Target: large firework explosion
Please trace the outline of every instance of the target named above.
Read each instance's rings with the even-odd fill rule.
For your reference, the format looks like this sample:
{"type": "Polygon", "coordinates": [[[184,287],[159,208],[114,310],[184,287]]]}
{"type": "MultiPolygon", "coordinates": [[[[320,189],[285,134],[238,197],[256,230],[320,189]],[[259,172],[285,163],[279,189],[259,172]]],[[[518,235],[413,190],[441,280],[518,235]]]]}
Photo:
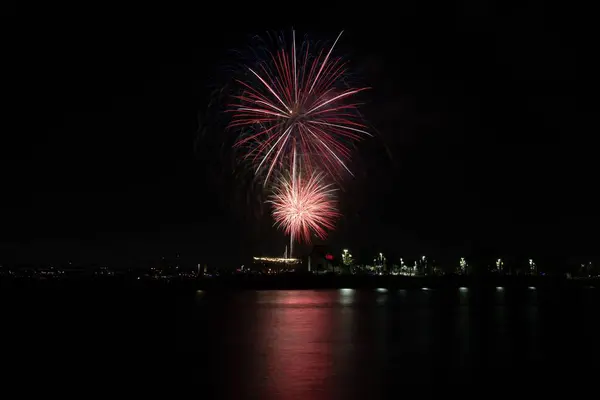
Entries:
{"type": "Polygon", "coordinates": [[[335,219],[339,216],[333,195],[335,189],[330,181],[337,181],[345,172],[352,174],[348,166],[353,143],[369,135],[357,112],[358,103],[352,98],[367,87],[354,88],[346,86],[347,63],[331,54],[342,34],[338,35],[331,47],[313,51],[308,42],[303,42],[297,49],[294,31],[291,46],[283,46],[253,68],[247,67],[246,79],[237,80],[241,90],[228,110],[233,116],[229,127],[239,129],[240,134],[234,146],[244,150],[244,157],[251,161],[256,176],[264,176],[263,186],[267,188],[271,177],[275,175],[280,177],[273,186],[273,193],[268,202],[272,204],[272,215],[277,225],[290,235],[292,246],[294,240],[310,242],[311,232],[323,239],[334,226],[335,219]]]}
{"type": "Polygon", "coordinates": [[[229,128],[242,128],[242,133],[234,145],[246,149],[245,157],[252,161],[256,174],[265,174],[265,185],[276,169],[285,168],[291,158],[293,152],[297,150],[301,158],[300,163],[309,170],[316,166],[327,172],[334,178],[339,176],[342,169],[351,174],[346,162],[350,159],[352,143],[369,134],[356,113],[358,103],[352,101],[353,96],[367,88],[348,88],[344,80],[348,65],[339,57],[333,57],[332,53],[342,33],[340,33],[330,48],[318,50],[313,56],[309,43],[305,42],[297,50],[294,31],[291,50],[283,48],[270,54],[270,58],[261,62],[254,68],[248,68],[248,80],[237,80],[243,91],[235,97],[237,102],[228,109],[234,116],[229,128]]]}

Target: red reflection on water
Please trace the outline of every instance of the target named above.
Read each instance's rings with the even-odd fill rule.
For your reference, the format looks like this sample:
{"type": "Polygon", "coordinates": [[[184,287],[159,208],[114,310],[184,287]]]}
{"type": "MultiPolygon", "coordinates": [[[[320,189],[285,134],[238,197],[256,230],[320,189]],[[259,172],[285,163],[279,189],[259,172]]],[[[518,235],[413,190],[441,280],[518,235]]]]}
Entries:
{"type": "Polygon", "coordinates": [[[265,293],[273,304],[265,313],[258,323],[264,326],[265,340],[262,344],[266,353],[263,391],[263,398],[292,399],[330,399],[333,391],[332,373],[333,359],[331,344],[333,340],[331,294],[326,292],[299,291],[265,293]]]}
{"type": "Polygon", "coordinates": [[[281,305],[308,306],[330,306],[333,301],[330,293],[326,292],[310,291],[275,291],[273,292],[264,292],[265,298],[263,302],[281,305]]]}

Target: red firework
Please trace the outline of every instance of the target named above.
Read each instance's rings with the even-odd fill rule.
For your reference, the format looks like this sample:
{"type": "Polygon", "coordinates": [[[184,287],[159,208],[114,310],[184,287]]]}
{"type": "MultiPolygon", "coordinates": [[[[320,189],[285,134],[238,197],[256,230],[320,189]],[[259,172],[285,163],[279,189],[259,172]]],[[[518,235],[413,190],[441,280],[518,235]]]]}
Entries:
{"type": "Polygon", "coordinates": [[[320,50],[315,57],[309,51],[308,43],[297,53],[294,31],[291,52],[283,48],[272,54],[270,59],[260,63],[257,69],[248,68],[252,79],[247,81],[238,81],[243,90],[229,111],[233,113],[233,119],[229,126],[243,129],[244,133],[234,145],[249,148],[246,157],[251,159],[255,167],[255,173],[266,172],[265,184],[276,167],[284,165],[284,160],[291,160],[291,153],[297,151],[302,159],[301,164],[309,171],[315,163],[333,176],[339,176],[340,167],[352,174],[346,164],[350,157],[352,142],[360,139],[365,135],[371,136],[360,122],[356,110],[358,104],[350,101],[353,96],[368,88],[346,88],[343,84],[347,66],[340,57],[332,57],[332,52],[342,33],[340,33],[328,51],[320,50]]]}
{"type": "Polygon", "coordinates": [[[293,244],[294,239],[310,243],[311,231],[323,240],[327,237],[327,230],[333,229],[335,220],[340,215],[337,210],[334,195],[335,190],[331,184],[326,184],[322,173],[312,172],[307,179],[300,175],[294,178],[294,174],[289,178],[281,178],[275,188],[274,192],[269,201],[273,206],[272,215],[275,220],[276,225],[284,229],[285,233],[290,235],[293,244]]]}

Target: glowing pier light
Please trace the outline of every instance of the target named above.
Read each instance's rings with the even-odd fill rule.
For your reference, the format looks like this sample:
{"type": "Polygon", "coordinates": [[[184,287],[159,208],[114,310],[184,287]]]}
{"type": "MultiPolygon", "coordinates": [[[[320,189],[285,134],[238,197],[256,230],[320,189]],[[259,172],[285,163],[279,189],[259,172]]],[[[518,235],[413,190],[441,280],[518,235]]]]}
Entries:
{"type": "Polygon", "coordinates": [[[340,295],[340,299],[339,297],[340,304],[345,305],[351,305],[354,301],[355,294],[355,290],[350,288],[341,288],[340,290],[339,288],[340,295]]]}

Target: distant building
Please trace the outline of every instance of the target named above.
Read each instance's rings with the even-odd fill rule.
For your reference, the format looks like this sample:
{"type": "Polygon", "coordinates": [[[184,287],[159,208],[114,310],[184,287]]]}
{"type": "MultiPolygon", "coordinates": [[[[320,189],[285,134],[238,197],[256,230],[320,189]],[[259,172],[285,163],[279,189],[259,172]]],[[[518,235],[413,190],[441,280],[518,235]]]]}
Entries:
{"type": "Polygon", "coordinates": [[[374,272],[380,274],[386,273],[388,272],[387,267],[387,260],[385,256],[381,252],[377,254],[373,261],[374,268],[374,272]]]}
{"type": "Polygon", "coordinates": [[[504,261],[500,258],[499,257],[496,261],[496,269],[495,271],[499,273],[503,273],[505,272],[504,267],[504,261]]]}
{"type": "Polygon", "coordinates": [[[529,259],[528,262],[528,273],[532,275],[537,275],[538,271],[538,269],[537,265],[534,261],[533,259],[529,259]]]}
{"type": "Polygon", "coordinates": [[[328,246],[322,245],[314,245],[311,252],[309,256],[310,264],[310,272],[317,273],[330,272],[334,271],[334,265],[335,259],[333,251],[328,246]]]}
{"type": "Polygon", "coordinates": [[[275,274],[283,272],[294,272],[298,269],[301,264],[301,260],[297,258],[275,257],[253,257],[253,262],[251,270],[254,272],[269,274],[275,274]]]}

